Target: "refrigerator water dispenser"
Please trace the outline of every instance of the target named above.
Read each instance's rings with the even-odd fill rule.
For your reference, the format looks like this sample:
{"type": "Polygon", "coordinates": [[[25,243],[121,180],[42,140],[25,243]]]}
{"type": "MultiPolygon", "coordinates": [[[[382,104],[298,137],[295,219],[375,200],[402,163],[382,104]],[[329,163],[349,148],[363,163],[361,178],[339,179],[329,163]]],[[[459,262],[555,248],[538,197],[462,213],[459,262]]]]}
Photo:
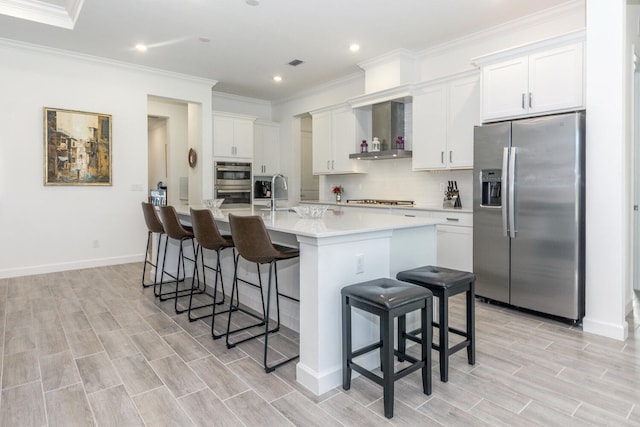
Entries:
{"type": "Polygon", "coordinates": [[[502,169],[485,169],[481,171],[481,177],[480,175],[482,193],[481,206],[492,207],[501,207],[501,191],[502,169]]]}

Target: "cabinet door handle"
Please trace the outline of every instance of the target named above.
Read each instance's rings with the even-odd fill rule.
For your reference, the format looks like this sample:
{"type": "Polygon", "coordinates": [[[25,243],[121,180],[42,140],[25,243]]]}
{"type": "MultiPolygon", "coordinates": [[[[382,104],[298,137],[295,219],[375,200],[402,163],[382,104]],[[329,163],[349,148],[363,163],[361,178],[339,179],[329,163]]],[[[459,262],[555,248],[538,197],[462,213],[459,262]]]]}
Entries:
{"type": "Polygon", "coordinates": [[[525,93],[522,93],[521,100],[521,108],[524,109],[525,109],[525,93]]]}
{"type": "Polygon", "coordinates": [[[444,151],[442,151],[441,154],[441,163],[444,164],[444,151]]]}
{"type": "Polygon", "coordinates": [[[404,216],[407,217],[416,217],[416,215],[405,214],[404,216]]]}
{"type": "Polygon", "coordinates": [[[327,160],[327,170],[330,170],[330,162],[331,161],[327,160]]]}
{"type": "Polygon", "coordinates": [[[331,169],[334,170],[335,168],[335,162],[333,159],[331,162],[331,169]]]}
{"type": "Polygon", "coordinates": [[[446,220],[449,221],[455,222],[459,222],[459,218],[454,218],[446,217],[446,220]]]}
{"type": "Polygon", "coordinates": [[[532,94],[533,93],[529,92],[529,108],[532,108],[532,94]]]}
{"type": "Polygon", "coordinates": [[[450,163],[454,162],[452,160],[452,150],[450,150],[449,155],[449,161],[450,163]]]}

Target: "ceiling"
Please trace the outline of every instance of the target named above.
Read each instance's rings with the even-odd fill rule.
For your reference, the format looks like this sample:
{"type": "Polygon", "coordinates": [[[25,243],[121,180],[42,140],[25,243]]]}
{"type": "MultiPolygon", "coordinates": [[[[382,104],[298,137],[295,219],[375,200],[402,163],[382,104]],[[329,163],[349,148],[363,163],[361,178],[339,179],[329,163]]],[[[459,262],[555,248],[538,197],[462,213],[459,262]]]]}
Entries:
{"type": "Polygon", "coordinates": [[[209,79],[217,80],[216,91],[267,100],[282,100],[309,87],[350,75],[361,70],[356,64],[399,48],[418,51],[567,2],[563,0],[259,0],[259,6],[250,6],[243,0],[0,0],[0,37],[209,79]],[[362,46],[359,52],[351,53],[347,47],[355,41],[362,46]],[[148,44],[148,52],[137,52],[134,47],[138,43],[148,44]],[[305,62],[295,68],[287,64],[295,58],[305,62]],[[284,79],[278,83],[272,80],[276,73],[284,79]]]}

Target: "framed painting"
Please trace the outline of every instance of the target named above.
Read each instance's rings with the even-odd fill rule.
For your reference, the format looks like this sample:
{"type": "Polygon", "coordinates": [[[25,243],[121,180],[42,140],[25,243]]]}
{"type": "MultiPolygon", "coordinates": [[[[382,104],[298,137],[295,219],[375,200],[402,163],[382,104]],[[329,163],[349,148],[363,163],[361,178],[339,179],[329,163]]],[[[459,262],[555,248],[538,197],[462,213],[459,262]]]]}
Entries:
{"type": "Polygon", "coordinates": [[[112,141],[111,137],[112,115],[59,109],[44,107],[44,140],[45,148],[44,185],[56,185],[73,186],[77,185],[108,186],[112,184],[112,168],[111,163],[112,141]]]}

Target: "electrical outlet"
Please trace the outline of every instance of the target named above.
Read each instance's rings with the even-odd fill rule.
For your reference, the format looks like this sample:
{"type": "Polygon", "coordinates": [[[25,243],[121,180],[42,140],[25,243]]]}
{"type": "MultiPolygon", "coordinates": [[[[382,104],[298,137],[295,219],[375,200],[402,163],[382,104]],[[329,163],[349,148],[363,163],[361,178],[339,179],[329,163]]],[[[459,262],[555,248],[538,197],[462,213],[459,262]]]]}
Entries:
{"type": "Polygon", "coordinates": [[[357,254],[356,257],[356,274],[363,274],[364,272],[364,255],[362,254],[357,254]]]}
{"type": "Polygon", "coordinates": [[[445,185],[442,181],[440,184],[439,182],[439,188],[440,192],[444,192],[445,190],[445,185]]]}
{"type": "Polygon", "coordinates": [[[93,240],[92,244],[93,248],[98,248],[100,247],[100,243],[99,240],[93,240]]]}

